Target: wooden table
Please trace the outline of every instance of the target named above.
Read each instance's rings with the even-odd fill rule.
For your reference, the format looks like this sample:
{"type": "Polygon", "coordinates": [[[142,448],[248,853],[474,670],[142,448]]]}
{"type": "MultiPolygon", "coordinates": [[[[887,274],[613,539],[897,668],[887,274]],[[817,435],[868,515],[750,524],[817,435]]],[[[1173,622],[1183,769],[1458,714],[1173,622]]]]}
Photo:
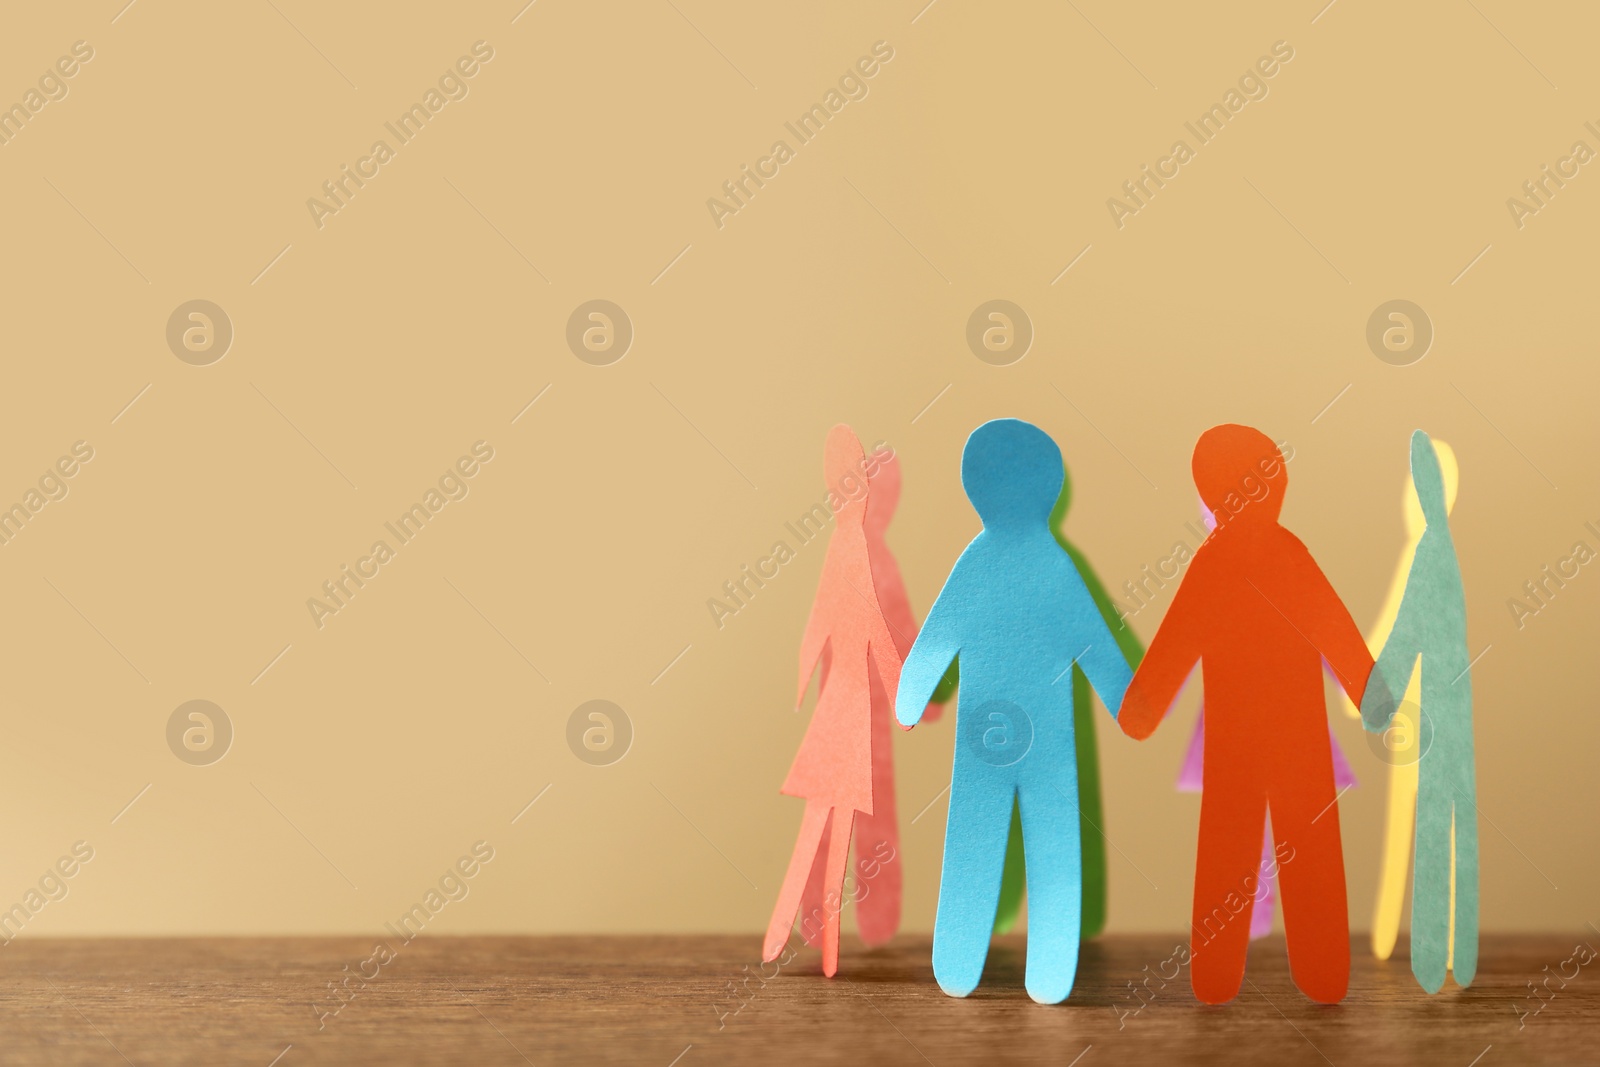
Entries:
{"type": "Polygon", "coordinates": [[[945,997],[933,981],[927,937],[903,937],[888,949],[867,952],[847,936],[839,979],[820,977],[817,953],[807,950],[762,985],[758,935],[739,937],[420,937],[383,962],[369,939],[16,940],[0,951],[0,1001],[5,1013],[0,1064],[278,1065],[379,1063],[566,1064],[619,1063],[688,1067],[717,1063],[983,1064],[1032,1063],[1084,1067],[1126,1063],[1320,1065],[1448,1064],[1457,1067],[1600,1062],[1600,960],[1581,969],[1572,961],[1575,936],[1485,937],[1475,986],[1429,997],[1415,984],[1403,954],[1381,965],[1357,941],[1349,998],[1337,1007],[1311,1005],[1290,982],[1281,937],[1255,944],[1243,994],[1231,1005],[1207,1008],[1193,999],[1185,972],[1161,988],[1159,972],[1171,973],[1175,936],[1112,936],[1084,945],[1076,990],[1067,1005],[1033,1005],[1023,990],[1024,939],[998,938],[981,989],[965,1001],[945,997]],[[362,971],[371,976],[340,1009],[328,985],[362,971]],[[1549,995],[1537,1015],[1527,986],[1548,976],[1549,995]],[[1129,988],[1154,974],[1142,1001],[1129,988]],[[728,989],[739,982],[744,1006],[728,989]]]}

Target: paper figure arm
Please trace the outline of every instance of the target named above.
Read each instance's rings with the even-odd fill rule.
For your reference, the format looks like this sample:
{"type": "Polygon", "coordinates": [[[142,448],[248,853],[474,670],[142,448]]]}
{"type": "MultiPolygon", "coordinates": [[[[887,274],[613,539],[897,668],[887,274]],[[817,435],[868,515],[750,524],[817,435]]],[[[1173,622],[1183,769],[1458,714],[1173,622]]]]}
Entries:
{"type": "Polygon", "coordinates": [[[919,722],[929,702],[930,697],[959,651],[960,641],[957,628],[961,614],[959,609],[960,593],[956,591],[957,581],[953,573],[936,599],[900,671],[895,704],[897,719],[902,727],[909,729],[919,722]]]}
{"type": "Polygon", "coordinates": [[[1164,619],[1126,690],[1117,713],[1117,721],[1125,733],[1138,740],[1146,739],[1160,723],[1201,656],[1201,635],[1204,622],[1203,605],[1197,599],[1195,578],[1205,564],[1197,558],[1180,585],[1164,619]]]}
{"type": "MultiPolygon", "coordinates": [[[[1399,562],[1382,606],[1372,629],[1365,638],[1370,655],[1377,657],[1386,643],[1393,628],[1403,596],[1411,564],[1415,556],[1416,544],[1408,543],[1399,562]]],[[[1350,718],[1361,718],[1361,712],[1356,702],[1341,693],[1340,702],[1350,718]]]]}
{"type": "MultiPolygon", "coordinates": [[[[901,662],[913,643],[919,629],[901,578],[896,567],[892,580],[897,587],[891,592],[880,589],[880,605],[901,662]]],[[[952,668],[930,699],[930,705],[925,712],[926,721],[937,721],[942,715],[942,706],[949,698],[954,683],[946,684],[952,668]]],[[[892,696],[895,691],[895,683],[885,683],[886,691],[892,696]]],[[[878,583],[878,575],[874,570],[874,584],[878,583]]],[[[891,558],[889,565],[894,566],[891,558]]]]}
{"type": "Polygon", "coordinates": [[[897,693],[903,668],[901,655],[888,621],[881,612],[871,612],[871,628],[869,632],[869,655],[876,668],[885,692],[892,696],[897,693]]]}
{"type": "Polygon", "coordinates": [[[796,707],[800,707],[803,703],[810,680],[827,645],[830,634],[830,621],[823,597],[819,595],[813,603],[801,644],[799,659],[799,674],[796,707]]]}
{"type": "Polygon", "coordinates": [[[1420,653],[1420,643],[1415,629],[1419,609],[1416,584],[1408,579],[1394,622],[1380,653],[1360,701],[1363,725],[1370,732],[1381,732],[1389,726],[1408,687],[1420,653]]]}
{"type": "Polygon", "coordinates": [[[1360,701],[1373,667],[1373,657],[1348,610],[1306,547],[1295,538],[1283,573],[1272,584],[1273,590],[1262,589],[1263,596],[1271,593],[1277,608],[1285,613],[1326,661],[1343,690],[1352,701],[1360,701]]]}
{"type": "Polygon", "coordinates": [[[1145,650],[1142,641],[1130,625],[1129,618],[1111,598],[1099,577],[1081,552],[1063,541],[1063,547],[1071,558],[1097,607],[1130,667],[1135,668],[1141,662],[1145,650]]]}
{"type": "Polygon", "coordinates": [[[1118,643],[1080,574],[1070,562],[1067,595],[1072,616],[1087,624],[1079,631],[1092,638],[1087,648],[1078,653],[1075,660],[1113,718],[1117,718],[1132,675],[1132,671],[1118,643]]]}

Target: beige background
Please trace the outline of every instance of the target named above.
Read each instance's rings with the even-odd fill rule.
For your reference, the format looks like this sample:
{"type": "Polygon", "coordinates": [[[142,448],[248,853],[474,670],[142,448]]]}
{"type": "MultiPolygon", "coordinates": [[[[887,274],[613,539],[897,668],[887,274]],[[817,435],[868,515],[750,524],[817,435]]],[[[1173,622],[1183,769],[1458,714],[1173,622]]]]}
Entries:
{"type": "MultiPolygon", "coordinates": [[[[1311,546],[1364,629],[1375,615],[1399,553],[1407,433],[1420,425],[1456,446],[1464,472],[1454,527],[1468,586],[1476,682],[1485,928],[1579,930],[1597,918],[1594,654],[1600,575],[1587,568],[1519,632],[1505,602],[1597,522],[1593,251],[1600,187],[1589,166],[1519,230],[1505,202],[1600,120],[1594,12],[1572,3],[1529,12],[1509,3],[1148,5],[845,4],[766,6],[700,0],[416,5],[406,12],[288,0],[222,5],[108,1],[14,13],[0,42],[0,99],[17,99],[80,38],[96,55],[0,154],[7,218],[0,496],[9,505],[78,439],[96,456],[0,553],[5,683],[0,689],[0,907],[19,899],[76,840],[96,854],[22,935],[373,931],[415,902],[478,839],[496,856],[429,928],[441,931],[759,930],[766,922],[801,810],[776,792],[807,722],[790,708],[796,648],[823,553],[810,547],[719,631],[705,603],[821,495],[821,440],[836,420],[897,448],[907,487],[891,536],[919,615],[977,525],[956,478],[964,436],[983,419],[1018,415],[1056,436],[1076,482],[1069,532],[1113,588],[1165,554],[1197,511],[1186,468],[1194,437],[1214,422],[1247,421],[1296,446],[1285,521],[1311,546]],[[305,604],[479,439],[496,450],[469,489],[319,631],[305,604]],[[1123,229],[1105,203],[1281,39],[1295,59],[1123,229]],[[468,87],[320,230],[305,204],[480,39],[495,51],[468,87]],[[881,39],[895,58],[720,231],[705,203],[881,39]],[[1427,358],[1407,368],[1380,363],[1363,338],[1372,309],[1396,297],[1420,303],[1438,332],[1427,358]],[[203,368],[179,362],[164,340],[172,309],[196,297],[221,304],[237,332],[226,358],[203,368]],[[968,314],[992,297],[1026,308],[1037,337],[1020,363],[986,366],[965,345],[968,314]],[[588,366],[565,346],[567,316],[593,297],[625,307],[637,336],[620,363],[588,366]],[[625,760],[597,768],[568,751],[567,716],[594,697],[621,704],[636,732],[625,760]],[[168,715],[197,697],[224,707],[237,735],[220,763],[190,767],[167,749],[168,715]]],[[[1194,714],[1188,700],[1142,747],[1102,726],[1115,930],[1185,927],[1198,802],[1172,789],[1194,714]]],[[[932,926],[945,808],[951,749],[949,722],[897,738],[908,928],[932,926]]],[[[1354,926],[1369,922],[1384,788],[1358,727],[1334,723],[1363,783],[1342,801],[1354,926]]],[[[1147,640],[1164,605],[1136,620],[1147,640]]]]}

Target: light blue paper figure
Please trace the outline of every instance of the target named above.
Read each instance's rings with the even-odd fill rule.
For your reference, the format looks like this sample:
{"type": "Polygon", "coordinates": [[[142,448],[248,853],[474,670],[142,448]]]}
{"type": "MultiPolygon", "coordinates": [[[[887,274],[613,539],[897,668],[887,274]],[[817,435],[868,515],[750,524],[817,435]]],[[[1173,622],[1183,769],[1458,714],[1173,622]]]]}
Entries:
{"type": "Polygon", "coordinates": [[[933,949],[933,968],[940,987],[950,996],[968,996],[980,982],[994,924],[1014,797],[1022,817],[1029,910],[1026,989],[1037,1003],[1059,1003],[1073,988],[1079,952],[1082,872],[1071,666],[1078,664],[1115,718],[1132,673],[1072,560],[1055,539],[1047,520],[1064,484],[1061,451],[1047,434],[1027,422],[1006,419],[987,422],[970,435],[961,460],[963,487],[985,527],[958,558],[904,664],[895,707],[902,726],[915,726],[950,662],[960,654],[961,685],[956,716],[954,764],[933,949]]]}
{"type": "Polygon", "coordinates": [[[1388,729],[1415,669],[1421,669],[1420,731],[1411,932],[1412,971],[1429,994],[1441,990],[1450,965],[1459,986],[1469,986],[1475,974],[1478,950],[1478,850],[1471,684],[1463,585],[1447,517],[1446,494],[1439,461],[1428,435],[1418,429],[1411,437],[1411,475],[1426,525],[1415,552],[1396,619],[1363,695],[1361,710],[1365,728],[1376,733],[1388,729]]]}

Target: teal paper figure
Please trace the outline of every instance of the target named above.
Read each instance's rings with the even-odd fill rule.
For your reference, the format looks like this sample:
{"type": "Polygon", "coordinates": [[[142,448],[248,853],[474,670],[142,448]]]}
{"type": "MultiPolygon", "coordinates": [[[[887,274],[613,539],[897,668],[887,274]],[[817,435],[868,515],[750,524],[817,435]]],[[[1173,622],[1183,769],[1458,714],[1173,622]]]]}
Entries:
{"type": "Polygon", "coordinates": [[[979,984],[995,919],[1013,805],[1020,807],[1030,902],[1026,986],[1032,1000],[1057,1004],[1071,993],[1077,967],[1082,915],[1082,861],[1071,667],[1078,664],[1115,718],[1132,673],[1082,577],[1051,531],[1048,518],[1064,484],[1061,451],[1039,427],[1009,418],[982,424],[968,439],[962,459],[962,485],[985,527],[957,560],[904,664],[895,705],[902,726],[915,727],[951,661],[960,656],[961,690],[956,713],[954,763],[933,952],[934,976],[948,996],[967,996],[979,984]]]}
{"type": "Polygon", "coordinates": [[[1442,989],[1450,962],[1458,985],[1469,986],[1475,974],[1478,950],[1478,846],[1470,663],[1465,628],[1465,602],[1461,575],[1447,520],[1446,497],[1439,461],[1428,435],[1418,429],[1411,437],[1411,475],[1426,524],[1411,565],[1399,611],[1361,702],[1362,719],[1367,730],[1379,733],[1388,727],[1415,669],[1421,669],[1420,739],[1411,933],[1412,973],[1429,994],[1442,989]]]}

